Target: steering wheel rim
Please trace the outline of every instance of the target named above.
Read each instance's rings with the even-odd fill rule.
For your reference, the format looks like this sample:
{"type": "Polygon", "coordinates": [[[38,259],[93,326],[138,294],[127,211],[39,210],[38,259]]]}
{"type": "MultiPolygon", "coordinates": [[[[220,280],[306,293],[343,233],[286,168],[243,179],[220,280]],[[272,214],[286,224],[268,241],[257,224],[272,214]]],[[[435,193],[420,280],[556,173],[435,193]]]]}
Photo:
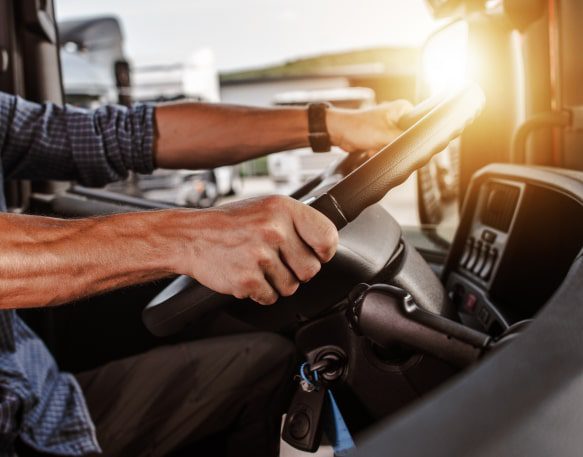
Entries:
{"type": "Polygon", "coordinates": [[[434,155],[442,150],[468,126],[478,116],[485,102],[485,97],[480,87],[475,84],[469,84],[446,97],[412,126],[323,194],[308,202],[313,207],[325,215],[340,229],[353,220],[365,209],[383,198],[388,191],[402,183],[416,170],[426,164],[434,155]]]}
{"type": "MultiPolygon", "coordinates": [[[[429,100],[417,106],[403,122],[413,124],[396,139],[324,192],[305,201],[330,219],[339,230],[358,217],[361,212],[381,199],[389,190],[405,181],[411,173],[427,163],[431,157],[442,150],[468,126],[479,114],[485,102],[483,91],[476,84],[469,84],[439,101],[429,100]]],[[[199,284],[189,277],[179,277],[148,304],[142,314],[143,322],[150,332],[158,336],[171,335],[181,330],[190,323],[233,302],[233,297],[219,294],[199,284]]]]}
{"type": "MultiPolygon", "coordinates": [[[[310,180],[289,195],[296,200],[302,200],[311,192],[322,184],[326,180],[336,176],[345,177],[362,165],[370,158],[370,154],[366,152],[346,154],[344,158],[333,163],[329,168],[325,170],[317,176],[310,180]]],[[[409,111],[400,117],[397,122],[398,128],[403,132],[410,128],[420,120],[439,104],[444,99],[443,94],[439,94],[428,98],[417,104],[409,111]]]]}

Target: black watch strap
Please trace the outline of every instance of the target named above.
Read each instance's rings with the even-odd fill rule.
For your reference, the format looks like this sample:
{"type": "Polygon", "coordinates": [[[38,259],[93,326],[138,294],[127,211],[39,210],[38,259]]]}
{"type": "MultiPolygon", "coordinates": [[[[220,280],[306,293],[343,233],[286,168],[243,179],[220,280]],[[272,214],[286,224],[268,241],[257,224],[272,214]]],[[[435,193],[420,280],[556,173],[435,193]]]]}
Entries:
{"type": "Polygon", "coordinates": [[[312,103],[308,105],[309,142],[311,147],[314,152],[329,152],[331,148],[331,142],[326,123],[326,112],[330,105],[330,104],[321,102],[323,103],[312,103]]]}

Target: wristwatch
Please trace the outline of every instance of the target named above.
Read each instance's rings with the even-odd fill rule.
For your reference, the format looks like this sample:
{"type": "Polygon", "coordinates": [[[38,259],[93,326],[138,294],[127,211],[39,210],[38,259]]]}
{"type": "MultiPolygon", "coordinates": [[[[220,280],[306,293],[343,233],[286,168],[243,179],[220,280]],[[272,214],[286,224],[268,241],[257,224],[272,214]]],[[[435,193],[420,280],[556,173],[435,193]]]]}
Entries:
{"type": "Polygon", "coordinates": [[[309,142],[313,152],[329,152],[331,148],[331,142],[326,123],[326,111],[332,106],[328,103],[321,102],[317,103],[309,103],[308,108],[309,142]]]}

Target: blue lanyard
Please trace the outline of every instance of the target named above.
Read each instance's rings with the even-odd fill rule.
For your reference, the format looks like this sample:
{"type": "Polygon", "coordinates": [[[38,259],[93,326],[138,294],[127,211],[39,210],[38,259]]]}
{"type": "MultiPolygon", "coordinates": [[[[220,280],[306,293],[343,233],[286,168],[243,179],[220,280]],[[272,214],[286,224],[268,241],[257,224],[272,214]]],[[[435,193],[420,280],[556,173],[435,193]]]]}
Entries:
{"type": "Polygon", "coordinates": [[[352,437],[331,390],[328,390],[328,406],[324,411],[324,416],[323,429],[331,444],[334,450],[334,455],[339,457],[348,455],[350,451],[355,450],[355,445],[352,437]]]}
{"type": "MultiPolygon", "coordinates": [[[[340,457],[348,455],[350,451],[355,449],[354,441],[331,390],[327,389],[327,403],[323,413],[323,430],[331,444],[334,450],[334,455],[340,457]]],[[[313,385],[312,381],[306,376],[305,370],[308,365],[306,361],[300,368],[300,377],[309,385],[313,385]]],[[[318,382],[318,373],[313,371],[314,380],[318,382]]]]}

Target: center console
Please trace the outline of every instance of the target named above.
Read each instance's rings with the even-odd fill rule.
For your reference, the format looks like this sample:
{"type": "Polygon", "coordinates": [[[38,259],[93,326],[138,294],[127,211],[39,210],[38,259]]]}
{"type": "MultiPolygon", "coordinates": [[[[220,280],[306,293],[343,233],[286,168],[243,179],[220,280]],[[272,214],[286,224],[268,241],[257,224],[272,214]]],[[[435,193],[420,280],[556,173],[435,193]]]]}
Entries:
{"type": "Polygon", "coordinates": [[[560,285],[574,259],[583,246],[583,173],[558,169],[527,167],[508,165],[492,165],[483,169],[474,177],[463,208],[461,221],[444,272],[444,283],[462,322],[470,327],[485,331],[492,335],[498,335],[515,323],[532,318],[560,285]]]}

